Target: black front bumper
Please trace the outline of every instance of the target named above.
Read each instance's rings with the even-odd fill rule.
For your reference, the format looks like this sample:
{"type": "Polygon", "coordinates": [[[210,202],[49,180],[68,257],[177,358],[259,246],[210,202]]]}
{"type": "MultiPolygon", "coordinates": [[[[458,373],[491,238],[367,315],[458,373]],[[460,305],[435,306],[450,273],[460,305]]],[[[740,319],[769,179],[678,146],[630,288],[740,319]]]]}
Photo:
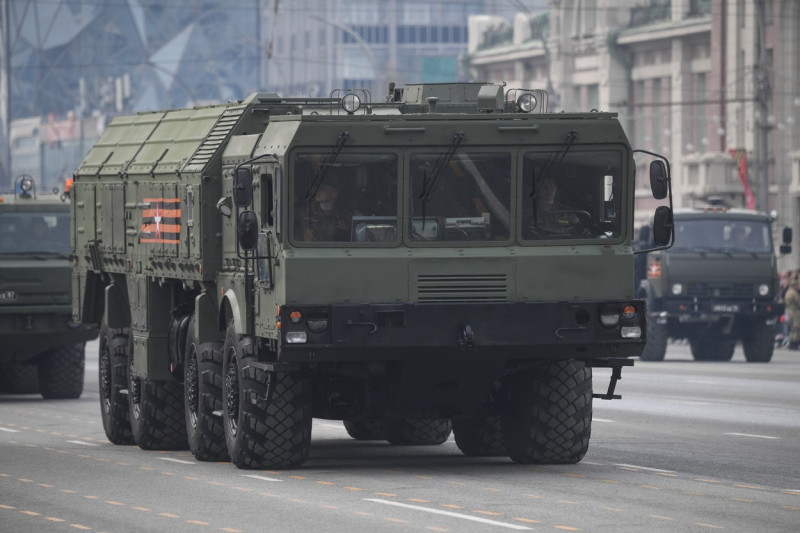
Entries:
{"type": "Polygon", "coordinates": [[[640,300],[597,302],[545,302],[371,305],[285,306],[281,308],[281,331],[278,346],[278,360],[303,362],[332,361],[443,360],[451,357],[458,361],[479,361],[487,357],[544,360],[573,358],[587,361],[607,357],[632,357],[640,355],[645,345],[645,303],[640,300]],[[318,333],[310,331],[306,318],[328,316],[328,328],[318,333]],[[639,338],[622,338],[622,328],[639,328],[639,338]],[[601,315],[610,316],[619,313],[619,322],[612,326],[603,325],[601,315]],[[628,318],[621,316],[624,305],[634,305],[635,316],[628,318]],[[292,311],[300,311],[302,318],[295,323],[290,318],[292,311]]]}
{"type": "Polygon", "coordinates": [[[773,300],[741,299],[727,299],[671,298],[664,301],[664,309],[669,316],[692,316],[699,317],[704,316],[710,318],[728,316],[742,316],[772,318],[781,316],[784,312],[785,307],[783,303],[778,303],[773,300]]]}

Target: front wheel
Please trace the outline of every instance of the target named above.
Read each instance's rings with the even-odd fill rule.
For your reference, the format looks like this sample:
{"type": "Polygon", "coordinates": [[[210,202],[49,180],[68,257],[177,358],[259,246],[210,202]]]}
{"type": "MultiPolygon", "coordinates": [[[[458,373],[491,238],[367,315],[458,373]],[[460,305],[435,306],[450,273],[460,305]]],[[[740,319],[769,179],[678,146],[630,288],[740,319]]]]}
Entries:
{"type": "Polygon", "coordinates": [[[503,441],[501,419],[496,416],[479,418],[461,419],[453,421],[453,431],[457,447],[466,455],[475,457],[490,456],[504,456],[508,454],[503,441]]]}
{"type": "Polygon", "coordinates": [[[744,353],[747,362],[769,362],[773,355],[775,343],[776,328],[776,324],[770,324],[763,320],[754,322],[751,329],[742,341],[744,353]]]}
{"type": "Polygon", "coordinates": [[[450,437],[452,430],[452,422],[448,419],[402,419],[385,421],[383,427],[384,438],[390,443],[396,445],[438,445],[444,443],[450,437]]]}
{"type": "Polygon", "coordinates": [[[666,323],[659,323],[659,318],[651,315],[647,317],[647,322],[646,331],[647,337],[645,347],[640,357],[641,361],[663,361],[667,350],[668,332],[668,328],[666,323]]]}
{"type": "Polygon", "coordinates": [[[39,391],[44,399],[76,399],[80,397],[83,391],[84,381],[85,355],[85,342],[67,345],[46,350],[39,358],[39,391]]]}
{"type": "Polygon", "coordinates": [[[303,372],[271,372],[251,364],[257,361],[253,337],[236,333],[232,319],[227,329],[223,352],[224,383],[223,387],[224,409],[223,421],[226,442],[231,461],[239,468],[292,468],[300,466],[307,458],[310,446],[312,417],[311,408],[311,379],[303,372]]]}
{"type": "Polygon", "coordinates": [[[384,439],[384,433],[382,427],[382,422],[379,420],[357,419],[346,419],[342,421],[347,432],[353,439],[360,440],[380,440],[384,439]]]}
{"type": "Polygon", "coordinates": [[[507,382],[510,412],[502,417],[503,440],[511,459],[518,463],[559,464],[571,464],[579,462],[587,452],[591,433],[592,409],[592,373],[585,363],[573,360],[566,360],[552,363],[518,374],[507,382]]]}
{"type": "Polygon", "coordinates": [[[698,336],[690,339],[690,346],[693,357],[696,361],[730,361],[734,354],[736,343],[736,339],[698,336]]]}

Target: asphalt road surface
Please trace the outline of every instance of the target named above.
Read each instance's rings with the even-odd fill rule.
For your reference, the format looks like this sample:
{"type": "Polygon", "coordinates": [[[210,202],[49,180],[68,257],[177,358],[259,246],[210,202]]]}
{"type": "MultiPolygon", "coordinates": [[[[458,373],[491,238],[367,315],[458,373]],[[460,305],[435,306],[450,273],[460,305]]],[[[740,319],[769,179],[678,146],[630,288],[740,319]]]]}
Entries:
{"type": "MultiPolygon", "coordinates": [[[[616,532],[795,532],[800,530],[800,353],[779,349],[770,364],[745,364],[740,348],[730,363],[694,363],[686,345],[671,344],[664,363],[639,362],[625,370],[617,389],[623,400],[595,401],[593,431],[589,452],[581,464],[562,466],[520,466],[505,458],[471,458],[461,455],[452,439],[440,446],[413,447],[351,440],[340,423],[315,419],[310,457],[302,469],[278,471],[240,470],[228,463],[200,463],[188,452],[148,452],[133,446],[115,446],[106,440],[100,419],[97,386],[97,343],[88,345],[86,387],[81,400],[48,402],[35,395],[0,395],[0,531],[5,533],[83,531],[126,532],[146,531],[195,532],[402,532],[603,531],[616,532]]],[[[595,392],[606,389],[609,370],[595,369],[595,392]]]]}

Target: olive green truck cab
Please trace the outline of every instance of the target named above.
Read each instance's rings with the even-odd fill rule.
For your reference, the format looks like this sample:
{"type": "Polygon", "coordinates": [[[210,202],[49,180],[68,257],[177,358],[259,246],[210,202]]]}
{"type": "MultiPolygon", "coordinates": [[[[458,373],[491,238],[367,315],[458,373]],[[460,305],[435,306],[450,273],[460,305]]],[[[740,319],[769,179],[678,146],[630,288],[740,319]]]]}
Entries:
{"type": "Polygon", "coordinates": [[[71,291],[72,272],[68,197],[55,191],[42,193],[37,191],[35,181],[29,176],[20,176],[15,181],[15,191],[0,196],[0,392],[15,393],[39,393],[45,398],[78,398],[84,389],[85,342],[97,337],[98,329],[81,327],[72,320],[71,291]]]}
{"type": "MultiPolygon", "coordinates": [[[[383,439],[398,445],[440,445],[453,433],[458,447],[468,456],[506,455],[518,462],[579,462],[588,449],[593,397],[611,399],[622,368],[645,346],[645,306],[633,291],[634,154],[614,113],[546,114],[546,93],[485,83],[391,86],[386,102],[371,102],[366,91],[333,91],[329,98],[284,98],[262,92],[229,104],[116,117],[77,170],[73,190],[75,320],[101,325],[99,380],[104,429],[112,443],[135,442],[143,448],[189,448],[200,461],[229,459],[240,468],[284,468],[302,465],[310,447],[312,417],[342,421],[355,439],[383,439]],[[612,368],[608,390],[593,393],[593,367],[612,368]]],[[[670,186],[666,163],[660,159],[650,165],[655,197],[664,198],[670,186]]],[[[657,243],[670,240],[670,206],[656,210],[657,243]]]]}
{"type": "MultiPolygon", "coordinates": [[[[668,338],[688,339],[694,359],[700,361],[728,361],[733,357],[736,344],[741,341],[745,358],[749,362],[769,362],[773,354],[778,319],[784,313],[772,229],[773,220],[766,213],[741,209],[729,209],[719,205],[683,208],[674,211],[675,245],[667,251],[650,252],[638,275],[641,296],[647,298],[648,310],[647,346],[641,360],[659,361],[665,358],[668,338]]],[[[783,230],[783,244],[780,248],[781,253],[790,253],[791,228],[783,230]]]]}

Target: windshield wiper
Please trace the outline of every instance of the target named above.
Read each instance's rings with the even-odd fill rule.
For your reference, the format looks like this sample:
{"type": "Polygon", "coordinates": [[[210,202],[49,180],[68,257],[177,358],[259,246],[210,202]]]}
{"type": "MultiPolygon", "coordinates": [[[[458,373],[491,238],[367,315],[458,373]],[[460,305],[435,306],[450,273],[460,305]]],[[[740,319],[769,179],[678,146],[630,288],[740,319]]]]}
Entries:
{"type": "Polygon", "coordinates": [[[336,143],[336,151],[329,153],[327,158],[321,165],[317,173],[309,186],[308,191],[305,198],[310,201],[314,199],[316,194],[323,183],[329,169],[335,162],[349,137],[349,132],[345,131],[338,136],[336,143]]]}
{"type": "MultiPolygon", "coordinates": [[[[573,129],[568,132],[562,149],[560,153],[554,152],[550,153],[542,168],[539,179],[541,179],[547,176],[547,173],[553,169],[557,163],[561,163],[577,139],[578,131],[573,129]]],[[[537,214],[536,203],[536,183],[535,162],[531,174],[531,190],[528,197],[532,199],[532,212],[533,216],[532,225],[536,227],[537,214]]]]}
{"type": "Polygon", "coordinates": [[[432,192],[441,176],[443,170],[451,161],[457,149],[463,140],[464,136],[464,131],[459,131],[454,134],[452,142],[447,152],[437,160],[436,164],[433,169],[430,179],[430,184],[428,184],[428,174],[427,167],[423,174],[423,180],[422,191],[418,199],[422,200],[422,207],[423,229],[425,224],[426,203],[431,196],[432,192]]]}

